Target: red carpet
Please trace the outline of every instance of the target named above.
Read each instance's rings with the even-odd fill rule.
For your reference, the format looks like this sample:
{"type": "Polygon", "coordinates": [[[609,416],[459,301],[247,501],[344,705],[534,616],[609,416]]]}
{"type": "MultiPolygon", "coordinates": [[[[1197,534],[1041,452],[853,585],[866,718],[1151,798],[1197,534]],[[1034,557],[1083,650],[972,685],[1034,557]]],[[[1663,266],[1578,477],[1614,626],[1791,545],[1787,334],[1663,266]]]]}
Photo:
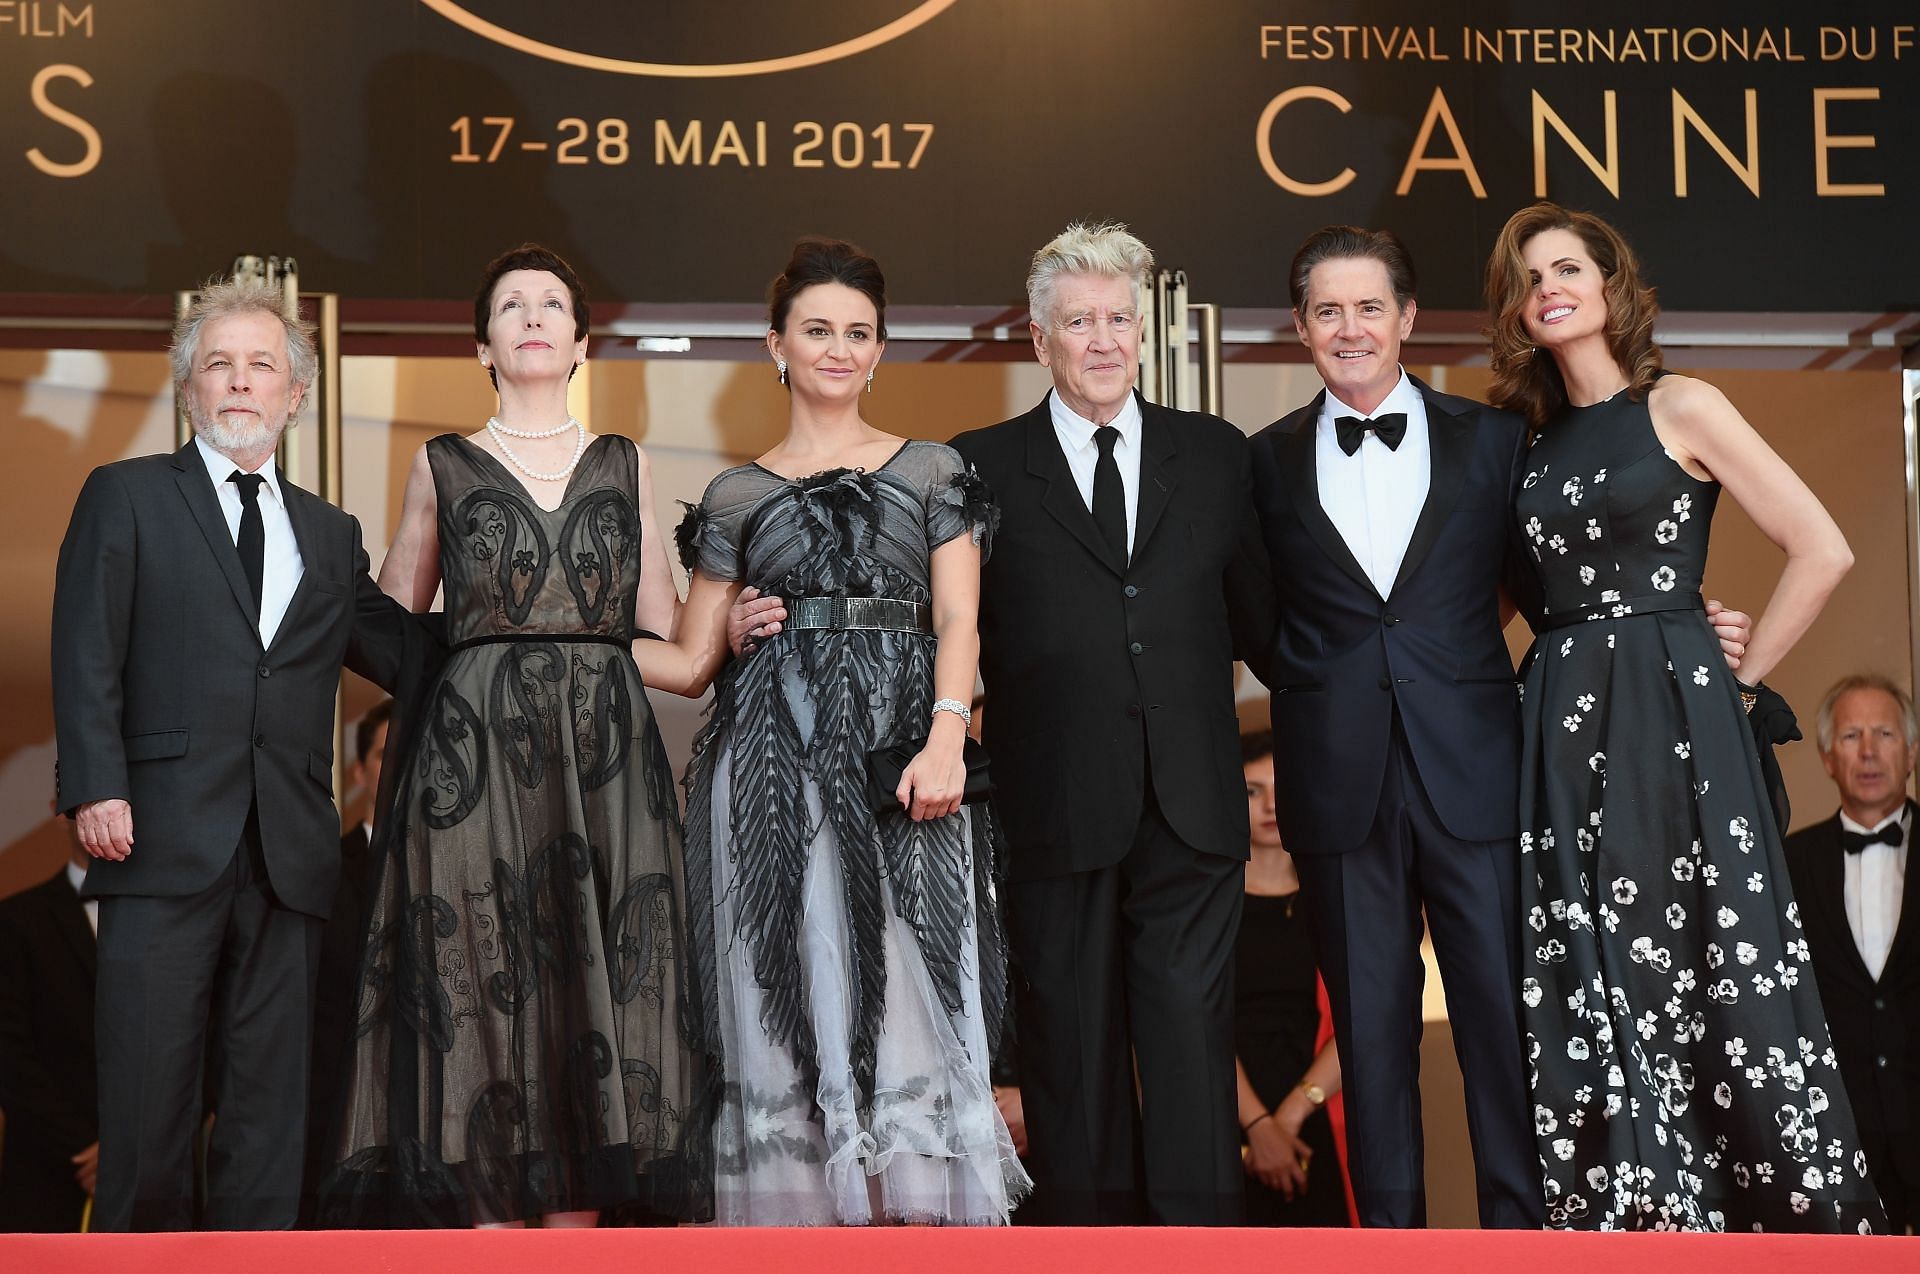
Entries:
{"type": "Polygon", "coordinates": [[[224,1271],[270,1274],[543,1274],[678,1274],[706,1270],[764,1274],[950,1274],[1014,1274],[1129,1274],[1134,1271],[1220,1271],[1224,1274],[1285,1274],[1297,1270],[1335,1274],[1491,1274],[1508,1270],[1536,1274],[1912,1274],[1920,1270],[1920,1238],[1654,1234],[1610,1235],[1527,1233],[1150,1229],[1016,1229],[999,1231],[879,1230],[680,1230],[381,1232],[150,1235],[0,1236],[0,1270],[10,1274],[207,1274],[224,1271]]]}

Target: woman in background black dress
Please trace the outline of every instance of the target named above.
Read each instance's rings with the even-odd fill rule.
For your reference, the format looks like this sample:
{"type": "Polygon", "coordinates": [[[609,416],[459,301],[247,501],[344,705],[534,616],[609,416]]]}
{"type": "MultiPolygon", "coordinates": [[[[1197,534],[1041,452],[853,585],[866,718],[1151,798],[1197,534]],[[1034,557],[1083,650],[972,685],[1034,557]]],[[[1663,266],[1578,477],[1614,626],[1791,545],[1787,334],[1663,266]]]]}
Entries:
{"type": "Polygon", "coordinates": [[[1322,1024],[1315,953],[1307,911],[1297,907],[1300,886],[1291,856],[1281,844],[1275,815],[1272,735],[1265,731],[1241,739],[1252,832],[1243,913],[1236,941],[1235,1012],[1238,1099],[1247,1179],[1246,1218],[1249,1225],[1341,1227],[1350,1223],[1344,1173],[1327,1104],[1340,1090],[1339,1058],[1330,1032],[1323,1047],[1316,1048],[1322,1024]]]}

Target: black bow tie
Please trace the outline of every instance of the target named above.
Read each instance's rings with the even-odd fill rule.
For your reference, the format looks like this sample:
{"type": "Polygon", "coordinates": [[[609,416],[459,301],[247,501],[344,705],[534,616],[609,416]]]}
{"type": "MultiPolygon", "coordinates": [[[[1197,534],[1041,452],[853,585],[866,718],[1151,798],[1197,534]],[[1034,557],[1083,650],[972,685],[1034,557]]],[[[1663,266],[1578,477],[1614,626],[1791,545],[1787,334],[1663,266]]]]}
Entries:
{"type": "Polygon", "coordinates": [[[1848,854],[1858,854],[1872,844],[1883,844],[1899,848],[1904,838],[1900,822],[1896,819],[1875,832],[1863,833],[1842,829],[1840,837],[1842,847],[1848,854]]]}
{"type": "Polygon", "coordinates": [[[1357,452],[1365,435],[1369,430],[1373,431],[1390,450],[1396,450],[1407,430],[1407,415],[1403,411],[1383,414],[1370,420],[1349,416],[1339,416],[1335,420],[1337,442],[1344,453],[1350,456],[1357,452]]]}

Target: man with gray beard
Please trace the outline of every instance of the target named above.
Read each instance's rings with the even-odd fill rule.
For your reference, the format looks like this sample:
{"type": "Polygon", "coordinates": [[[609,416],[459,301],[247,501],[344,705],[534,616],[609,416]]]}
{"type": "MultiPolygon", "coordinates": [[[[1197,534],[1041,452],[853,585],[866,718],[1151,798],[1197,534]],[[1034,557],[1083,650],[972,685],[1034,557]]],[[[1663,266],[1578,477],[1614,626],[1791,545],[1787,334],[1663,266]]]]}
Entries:
{"type": "Polygon", "coordinates": [[[177,452],[102,465],[85,482],[59,555],[53,616],[53,680],[58,743],[58,802],[93,860],[83,892],[100,900],[96,1013],[101,1143],[94,1229],[117,1231],[192,1227],[192,1140],[202,1118],[202,1061],[218,1116],[208,1151],[206,1229],[286,1228],[296,1217],[302,1167],[313,974],[339,867],[339,820],[331,795],[335,698],[342,661],[389,687],[396,674],[406,615],[369,580],[358,521],[277,474],[273,451],[313,385],[317,362],[310,329],[289,312],[280,291],[257,282],[210,286],[174,328],[172,372],[189,405],[195,438],[177,452]]]}

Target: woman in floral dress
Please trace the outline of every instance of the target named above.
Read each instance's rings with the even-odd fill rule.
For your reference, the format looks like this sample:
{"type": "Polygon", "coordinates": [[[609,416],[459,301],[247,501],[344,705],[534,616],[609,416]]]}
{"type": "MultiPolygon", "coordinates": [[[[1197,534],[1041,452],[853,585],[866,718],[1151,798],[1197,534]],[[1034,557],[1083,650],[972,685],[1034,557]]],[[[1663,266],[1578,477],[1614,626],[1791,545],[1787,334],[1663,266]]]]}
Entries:
{"type": "Polygon", "coordinates": [[[1513,216],[1487,266],[1497,405],[1523,412],[1536,431],[1516,511],[1546,610],[1524,672],[1521,805],[1524,1013],[1549,1226],[1572,1228],[1863,1231],[1884,1225],[1835,1059],[1744,709],[1754,692],[1732,677],[1698,595],[1715,501],[1724,486],[1786,555],[1786,567],[1739,666],[1757,684],[1805,632],[1852,561],[1845,540],[1813,494],[1712,385],[1664,372],[1651,335],[1657,308],[1626,242],[1600,219],[1540,203],[1513,216]]]}

